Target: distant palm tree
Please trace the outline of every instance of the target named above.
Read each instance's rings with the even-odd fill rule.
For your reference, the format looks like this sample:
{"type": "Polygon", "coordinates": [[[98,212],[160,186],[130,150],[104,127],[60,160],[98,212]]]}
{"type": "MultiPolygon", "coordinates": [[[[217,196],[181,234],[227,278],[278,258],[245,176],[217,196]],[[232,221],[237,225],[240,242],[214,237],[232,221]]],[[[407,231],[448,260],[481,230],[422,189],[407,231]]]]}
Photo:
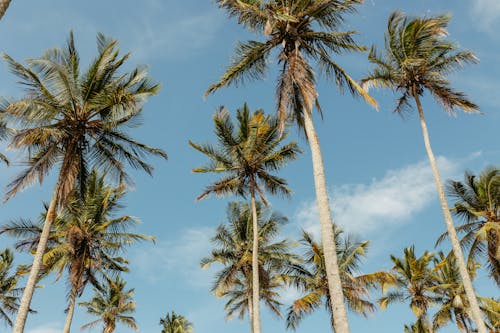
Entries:
{"type": "Polygon", "coordinates": [[[354,31],[342,31],[341,25],[345,20],[346,14],[356,12],[356,5],[362,4],[364,0],[328,0],[316,1],[292,0],[288,1],[276,0],[263,1],[249,0],[217,0],[218,5],[245,27],[259,35],[264,37],[263,41],[252,40],[238,43],[233,61],[219,81],[208,88],[207,95],[225,86],[238,85],[253,79],[263,79],[266,75],[269,64],[276,64],[279,72],[276,85],[277,108],[276,112],[283,128],[286,120],[292,120],[299,128],[304,130],[310,145],[322,235],[330,293],[332,297],[331,305],[334,313],[337,333],[349,333],[347,316],[344,306],[339,270],[337,264],[334,235],[321,151],[312,116],[314,105],[320,112],[316,82],[316,76],[313,66],[317,65],[316,70],[327,78],[333,80],[341,90],[348,89],[351,93],[362,96],[375,107],[376,103],[336,61],[333,56],[346,52],[365,50],[353,40],[354,31]],[[274,50],[277,57],[275,61],[269,61],[274,50]]]}
{"type": "MultiPolygon", "coordinates": [[[[52,225],[47,250],[43,258],[42,270],[45,275],[51,272],[58,272],[58,280],[66,269],[68,273],[68,283],[71,287],[69,295],[67,316],[63,333],[69,333],[75,308],[76,298],[81,296],[89,283],[98,289],[100,279],[104,274],[128,271],[127,260],[117,255],[125,251],[126,247],[135,241],[146,240],[154,240],[149,236],[127,232],[137,221],[134,217],[128,216],[115,217],[116,211],[123,207],[121,202],[125,193],[122,187],[117,189],[105,184],[105,179],[94,171],[90,175],[82,198],[78,188],[73,192],[65,208],[52,225]]],[[[4,233],[22,239],[16,243],[16,248],[30,252],[35,250],[39,242],[44,219],[36,223],[23,220],[11,222],[0,228],[0,234],[4,233]]]]}
{"type": "Polygon", "coordinates": [[[181,315],[177,315],[173,310],[171,313],[167,313],[165,318],[160,319],[160,324],[162,327],[161,333],[193,333],[193,324],[188,321],[185,317],[181,315]]]}
{"type": "Polygon", "coordinates": [[[3,17],[7,10],[11,2],[11,0],[0,0],[0,20],[3,17]]]}
{"type": "Polygon", "coordinates": [[[470,307],[461,280],[458,268],[456,263],[456,259],[452,256],[446,257],[441,251],[434,259],[434,266],[433,273],[436,277],[437,281],[437,285],[433,290],[438,300],[437,304],[439,308],[433,317],[433,329],[436,331],[451,322],[455,322],[460,332],[473,333],[472,322],[470,315],[470,307]]]}
{"type": "MultiPolygon", "coordinates": [[[[294,301],[288,311],[286,322],[288,328],[296,329],[303,317],[313,312],[324,304],[330,315],[332,327],[334,327],[334,318],[332,313],[323,252],[321,244],[316,242],[310,233],[303,231],[300,241],[305,251],[303,255],[304,263],[297,265],[287,273],[283,277],[288,284],[305,293],[305,295],[294,301]]],[[[368,290],[394,283],[392,275],[386,272],[376,272],[368,274],[357,274],[360,269],[361,260],[366,254],[369,242],[357,242],[350,236],[342,237],[343,233],[337,226],[335,230],[336,247],[345,301],[351,311],[359,313],[365,316],[375,310],[375,306],[368,298],[370,294],[368,290]]]]}
{"type": "Polygon", "coordinates": [[[116,40],[107,39],[102,33],[97,35],[98,55],[86,71],[80,72],[80,60],[71,33],[66,48],[49,50],[40,58],[27,60],[27,67],[4,55],[12,72],[19,78],[26,89],[26,96],[16,101],[1,106],[7,117],[19,126],[12,138],[11,147],[27,150],[29,157],[26,168],[8,187],[7,199],[37,181],[42,181],[51,170],[57,168],[58,178],[46,216],[43,230],[14,326],[14,333],[22,333],[50,231],[57,209],[62,208],[77,179],[81,185],[79,189],[84,190],[89,170],[94,167],[124,181],[129,179],[125,170],[126,164],[151,174],[154,167],[144,161],[145,156],[154,155],[166,158],[165,152],[133,140],[127,133],[131,125],[137,125],[136,119],[141,116],[144,102],[158,91],[159,85],[151,82],[145,68],[137,68],[126,74],[119,73],[120,68],[130,55],[119,56],[116,40]]]}
{"type": "Polygon", "coordinates": [[[81,329],[90,329],[102,322],[103,326],[102,333],[111,333],[115,331],[118,322],[136,331],[139,330],[135,320],[132,315],[135,311],[136,305],[133,299],[134,289],[124,290],[126,283],[117,276],[114,280],[108,279],[107,284],[101,289],[93,288],[95,295],[90,302],[83,302],[78,305],[85,307],[87,312],[92,315],[98,317],[98,319],[87,324],[83,325],[81,329]]]}
{"type": "Polygon", "coordinates": [[[415,100],[420,120],[425,146],[433,173],[447,229],[452,245],[452,249],[458,265],[467,296],[471,305],[472,316],[478,327],[480,333],[486,333],[486,328],[482,319],[480,310],[456,232],[455,228],[445,195],[435,157],[431,147],[428,131],[420,98],[427,90],[442,105],[447,112],[453,113],[456,107],[468,112],[478,112],[478,106],[469,100],[463,93],[454,90],[447,78],[448,74],[457,70],[467,63],[474,63],[478,61],[473,53],[468,51],[457,51],[457,46],[443,37],[447,35],[447,26],[450,20],[449,16],[442,16],[418,18],[410,18],[399,12],[395,12],[389,18],[385,49],[385,53],[381,56],[373,46],[369,55],[369,59],[376,67],[362,82],[365,87],[373,86],[390,88],[401,93],[395,112],[400,113],[409,108],[411,99],[415,100]]]}
{"type": "MultiPolygon", "coordinates": [[[[457,228],[457,231],[465,234],[461,240],[461,244],[469,251],[468,262],[473,263],[486,253],[490,275],[500,288],[500,169],[491,166],[484,169],[479,177],[469,172],[465,173],[464,181],[449,181],[447,185],[447,195],[455,201],[452,211],[455,215],[460,217],[466,222],[457,228]]],[[[447,235],[445,234],[438,239],[438,244],[447,235]]]]}
{"type": "Polygon", "coordinates": [[[237,110],[237,124],[234,124],[226,110],[217,111],[214,116],[215,132],[218,139],[218,146],[200,145],[190,142],[191,146],[209,157],[210,162],[207,166],[192,170],[195,172],[224,174],[222,178],[211,185],[196,199],[199,200],[211,194],[220,195],[236,194],[243,197],[250,196],[253,219],[252,277],[253,295],[253,317],[254,333],[260,333],[260,316],[258,259],[259,255],[258,234],[258,221],[256,199],[257,195],[266,206],[268,202],[265,192],[273,194],[290,195],[291,191],[287,186],[286,180],[272,174],[282,168],[288,162],[295,159],[300,151],[295,141],[282,146],[285,136],[280,130],[279,120],[274,117],[266,116],[262,110],[257,110],[251,114],[246,103],[242,109],[237,110]]]}
{"type": "Polygon", "coordinates": [[[12,252],[8,249],[6,249],[0,253],[0,320],[5,322],[7,325],[12,326],[12,321],[9,315],[15,314],[19,305],[19,296],[23,289],[17,287],[18,279],[18,275],[11,272],[14,258],[12,252]]]}
{"type": "Polygon", "coordinates": [[[432,325],[428,316],[428,310],[437,300],[436,296],[433,291],[438,283],[436,276],[433,274],[431,265],[435,254],[425,251],[420,257],[416,257],[414,250],[414,245],[405,249],[402,259],[391,255],[391,259],[394,265],[392,269],[392,273],[396,281],[395,285],[395,289],[387,293],[383,297],[379,299],[379,305],[383,310],[389,305],[396,302],[404,302],[409,301],[409,305],[413,313],[419,322],[419,326],[424,326],[427,331],[432,332],[432,325]]]}
{"type": "MultiPolygon", "coordinates": [[[[242,320],[247,311],[253,333],[253,294],[252,290],[253,272],[252,256],[253,248],[253,218],[250,205],[244,203],[230,202],[227,209],[227,216],[228,222],[219,226],[211,241],[215,247],[209,256],[201,260],[202,267],[206,268],[216,263],[223,265],[223,269],[217,273],[212,289],[216,297],[228,298],[225,308],[227,312],[227,317],[230,318],[237,313],[242,320]]],[[[279,276],[289,265],[298,262],[298,258],[290,252],[291,244],[286,240],[274,241],[283,224],[288,221],[285,217],[276,213],[272,213],[257,202],[256,206],[258,229],[259,258],[260,298],[275,314],[280,315],[280,304],[277,289],[283,286],[282,282],[278,280],[279,276]]]]}

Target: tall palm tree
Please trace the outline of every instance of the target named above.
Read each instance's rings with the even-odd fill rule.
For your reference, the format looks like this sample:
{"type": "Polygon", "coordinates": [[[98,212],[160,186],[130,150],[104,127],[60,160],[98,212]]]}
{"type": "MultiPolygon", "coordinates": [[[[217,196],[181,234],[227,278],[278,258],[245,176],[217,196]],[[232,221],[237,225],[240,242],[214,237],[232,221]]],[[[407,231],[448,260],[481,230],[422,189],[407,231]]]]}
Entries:
{"type": "Polygon", "coordinates": [[[383,310],[389,305],[396,302],[404,302],[409,301],[409,305],[414,315],[429,332],[432,332],[432,325],[428,316],[428,310],[437,300],[436,296],[433,291],[438,282],[435,275],[433,274],[431,265],[434,258],[434,254],[426,251],[419,257],[415,256],[414,245],[405,249],[402,258],[391,255],[391,259],[394,265],[392,269],[392,273],[396,281],[395,286],[395,290],[388,291],[383,297],[379,299],[379,305],[383,310]]]}
{"type": "Polygon", "coordinates": [[[25,150],[29,153],[28,166],[8,187],[7,199],[38,180],[42,181],[52,169],[57,168],[58,177],[46,216],[43,230],[20,306],[13,333],[22,333],[50,231],[57,209],[62,207],[78,178],[83,192],[89,171],[94,167],[124,181],[129,180],[125,170],[126,164],[151,174],[154,168],[143,160],[148,154],[167,158],[165,152],[133,140],[127,133],[131,125],[136,125],[148,97],[157,93],[159,85],[151,82],[145,68],[137,68],[128,73],[119,72],[129,55],[120,56],[117,47],[117,41],[109,39],[101,34],[97,35],[98,55],[85,72],[81,72],[79,59],[72,33],[65,49],[50,49],[40,58],[27,60],[27,67],[4,55],[11,70],[26,88],[26,95],[19,100],[4,104],[1,109],[18,127],[11,141],[11,147],[25,150]]]}
{"type": "MultiPolygon", "coordinates": [[[[89,176],[85,192],[82,197],[78,188],[75,189],[64,209],[52,225],[47,249],[43,259],[43,275],[56,271],[58,280],[65,270],[70,288],[66,321],[63,332],[69,333],[75,308],[76,298],[81,296],[89,283],[95,287],[100,289],[99,282],[102,277],[107,274],[128,271],[127,260],[118,255],[125,251],[126,247],[136,241],[154,239],[149,236],[127,232],[137,221],[133,216],[116,216],[116,211],[123,207],[121,202],[125,193],[123,187],[115,188],[105,184],[105,176],[99,176],[94,170],[89,176]]],[[[15,248],[31,252],[35,250],[39,242],[44,219],[36,223],[23,220],[11,222],[0,228],[0,234],[5,233],[20,239],[17,243],[15,248]]]]}
{"type": "MultiPolygon", "coordinates": [[[[253,216],[252,209],[248,204],[235,202],[228,203],[227,214],[228,223],[220,225],[211,241],[215,247],[209,256],[201,260],[202,267],[206,268],[216,263],[221,264],[225,267],[217,273],[212,289],[216,297],[224,297],[229,299],[226,304],[227,317],[231,318],[237,312],[241,320],[247,311],[253,333],[254,332],[253,317],[253,247],[253,216]]],[[[299,259],[290,252],[292,244],[286,240],[274,241],[282,226],[287,220],[283,215],[272,213],[257,202],[256,207],[257,214],[259,255],[258,259],[260,288],[259,294],[260,298],[275,314],[280,315],[279,307],[281,304],[278,299],[277,289],[284,285],[278,278],[284,269],[299,259]]]]}
{"type": "MultiPolygon", "coordinates": [[[[484,169],[479,176],[479,177],[469,172],[465,173],[464,181],[449,181],[447,185],[447,195],[455,201],[452,210],[455,215],[463,219],[465,223],[457,228],[457,232],[464,233],[460,243],[469,251],[468,262],[473,263],[486,253],[490,275],[500,287],[500,169],[491,166],[484,169]]],[[[438,244],[447,235],[445,234],[438,239],[438,244]]]]}
{"type": "MultiPolygon", "coordinates": [[[[324,303],[330,315],[332,327],[334,327],[334,319],[332,311],[325,267],[325,260],[321,244],[315,241],[310,233],[303,231],[301,241],[304,250],[303,259],[304,263],[295,266],[283,277],[288,284],[302,291],[305,295],[294,301],[288,311],[286,323],[288,328],[296,329],[303,317],[313,312],[324,303]]],[[[369,242],[357,242],[351,236],[343,237],[343,231],[336,226],[335,231],[336,247],[345,301],[351,311],[365,315],[375,310],[375,306],[369,299],[369,290],[378,287],[383,287],[394,282],[392,275],[386,272],[377,272],[361,275],[356,273],[360,271],[361,260],[366,254],[369,242]]]]}
{"type": "Polygon", "coordinates": [[[474,290],[467,269],[443,188],[435,157],[432,150],[423,109],[420,99],[427,90],[441,104],[448,113],[453,113],[457,107],[467,112],[477,112],[479,107],[469,100],[464,94],[453,89],[446,76],[462,67],[466,63],[473,63],[478,61],[473,53],[468,51],[458,51],[456,45],[445,38],[450,17],[446,16],[415,18],[408,17],[399,12],[395,12],[389,17],[384,54],[379,54],[373,46],[370,52],[369,59],[376,67],[362,82],[365,87],[387,87],[401,93],[395,112],[400,113],[409,108],[411,98],[416,103],[423,135],[425,146],[433,173],[447,229],[452,245],[453,252],[457,260],[465,290],[470,303],[474,321],[478,324],[479,333],[487,333],[481,314],[474,290]]]}
{"type": "Polygon", "coordinates": [[[12,326],[12,322],[10,315],[14,314],[17,310],[19,305],[19,296],[23,289],[17,288],[18,278],[16,274],[11,272],[14,258],[12,251],[6,249],[0,253],[0,320],[6,323],[7,325],[12,326]]]}
{"type": "Polygon", "coordinates": [[[99,318],[82,326],[82,329],[90,329],[102,322],[103,328],[102,333],[110,333],[115,332],[116,324],[120,323],[136,331],[139,330],[135,320],[131,315],[135,312],[136,304],[133,300],[134,289],[125,290],[126,282],[117,277],[113,280],[107,278],[107,284],[101,289],[93,288],[95,294],[91,301],[79,303],[80,306],[84,306],[89,314],[99,318]]]}
{"type": "Polygon", "coordinates": [[[437,280],[437,284],[433,291],[436,295],[438,300],[437,304],[439,308],[433,317],[433,329],[436,331],[450,322],[455,322],[456,325],[460,332],[470,333],[473,332],[472,325],[472,321],[470,317],[470,307],[460,278],[460,274],[456,263],[456,259],[452,256],[446,257],[441,251],[434,259],[434,267],[433,272],[437,280]]]}
{"type": "Polygon", "coordinates": [[[165,318],[160,319],[160,324],[162,327],[161,333],[193,333],[193,324],[187,320],[184,316],[176,314],[173,310],[171,313],[167,313],[165,318]]]}
{"type": "Polygon", "coordinates": [[[291,120],[300,128],[304,130],[310,146],[313,166],[313,171],[321,228],[331,299],[337,333],[349,333],[347,316],[344,305],[340,276],[337,262],[332,218],[331,214],[320,146],[312,118],[314,105],[320,112],[314,67],[329,79],[333,80],[341,90],[345,88],[355,95],[360,95],[372,105],[376,107],[376,102],[359,86],[335,60],[332,56],[347,52],[365,50],[353,40],[354,31],[342,31],[341,25],[345,20],[345,15],[356,11],[356,5],[362,4],[364,0],[291,0],[287,1],[277,0],[262,1],[258,0],[217,0],[216,2],[232,17],[236,17],[243,26],[263,37],[262,41],[252,40],[239,44],[233,61],[219,81],[208,88],[207,94],[212,93],[224,86],[239,85],[250,79],[260,79],[265,77],[269,63],[277,63],[279,72],[276,89],[277,107],[276,112],[283,128],[287,119],[291,120]],[[275,62],[268,61],[274,50],[277,57],[275,62]]]}
{"type": "Polygon", "coordinates": [[[279,120],[274,117],[266,116],[262,110],[257,110],[251,114],[246,103],[242,108],[237,110],[237,124],[234,124],[226,110],[222,109],[216,112],[214,117],[215,131],[218,141],[218,146],[206,145],[200,145],[190,142],[191,146],[210,158],[210,162],[207,166],[192,170],[196,172],[212,172],[225,175],[209,187],[196,199],[199,200],[211,194],[220,195],[236,194],[243,197],[250,196],[251,202],[253,221],[252,280],[253,292],[253,319],[254,333],[261,333],[260,322],[258,258],[258,217],[256,201],[257,196],[267,205],[266,191],[272,194],[290,195],[286,180],[272,174],[282,168],[289,161],[295,159],[300,151],[295,141],[282,146],[285,136],[280,131],[279,120]]]}
{"type": "Polygon", "coordinates": [[[7,10],[11,2],[11,0],[0,0],[0,20],[3,17],[7,10]]]}

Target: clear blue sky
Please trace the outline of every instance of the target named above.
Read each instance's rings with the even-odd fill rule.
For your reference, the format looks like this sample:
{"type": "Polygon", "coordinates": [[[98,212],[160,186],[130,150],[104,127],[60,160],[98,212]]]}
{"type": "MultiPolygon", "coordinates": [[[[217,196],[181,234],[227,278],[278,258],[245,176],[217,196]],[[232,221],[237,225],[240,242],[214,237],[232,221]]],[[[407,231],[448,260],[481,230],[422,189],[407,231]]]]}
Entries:
{"type": "MultiPolygon", "coordinates": [[[[161,147],[169,153],[169,162],[154,160],[156,168],[154,179],[134,172],[135,188],[127,197],[127,207],[123,212],[140,218],[143,222],[136,231],[157,236],[158,245],[146,244],[132,247],[128,253],[131,263],[131,273],[125,276],[129,286],[136,289],[137,312],[135,316],[143,333],[159,332],[158,320],[168,311],[176,310],[194,323],[196,333],[228,332],[235,333],[249,332],[248,322],[224,321],[223,300],[217,300],[208,291],[214,272],[201,270],[198,262],[210,249],[209,239],[217,225],[224,221],[227,199],[211,198],[195,204],[194,199],[212,177],[190,173],[192,168],[204,163],[204,158],[187,145],[188,139],[197,142],[213,141],[211,115],[222,103],[232,110],[248,101],[251,109],[260,108],[273,112],[275,75],[270,72],[267,80],[251,83],[238,89],[224,89],[204,101],[203,94],[208,85],[218,78],[228,63],[236,41],[253,37],[218,10],[212,1],[191,0],[95,1],[14,1],[0,24],[1,50],[18,60],[39,56],[46,48],[63,45],[70,30],[74,31],[83,62],[87,64],[95,54],[95,36],[98,31],[120,39],[121,51],[133,53],[128,65],[147,64],[153,78],[161,82],[163,91],[146,105],[144,125],[133,133],[139,140],[161,147]]],[[[317,127],[322,145],[328,182],[334,204],[336,221],[361,239],[371,240],[371,250],[365,262],[364,272],[390,267],[389,254],[401,255],[403,248],[414,243],[419,254],[425,249],[433,250],[435,238],[445,230],[417,119],[414,114],[403,118],[393,114],[394,96],[389,92],[372,92],[381,105],[378,113],[360,101],[338,93],[332,83],[319,81],[319,91],[325,119],[317,118],[317,127]]],[[[348,29],[359,30],[359,41],[365,45],[381,45],[388,15],[396,8],[417,16],[451,12],[450,36],[464,48],[474,50],[481,60],[481,64],[469,67],[452,77],[456,87],[466,92],[481,108],[484,114],[448,116],[432,99],[426,97],[424,103],[434,150],[439,159],[444,178],[460,178],[466,169],[479,171],[488,164],[500,164],[499,132],[500,40],[500,1],[494,0],[434,1],[366,0],[359,13],[348,19],[348,29]]],[[[306,142],[292,132],[304,150],[303,156],[284,170],[283,176],[288,179],[294,194],[290,200],[272,199],[273,207],[289,217],[290,223],[284,232],[286,237],[296,237],[300,228],[316,230],[316,217],[310,159],[306,142]]],[[[26,333],[52,333],[61,331],[64,318],[66,287],[64,281],[55,282],[53,277],[44,281],[45,287],[36,291],[32,306],[39,312],[29,317],[26,333]]],[[[367,319],[350,314],[352,332],[401,332],[403,325],[414,320],[406,304],[378,312],[367,319]]],[[[40,186],[33,186],[1,207],[0,223],[16,217],[37,218],[43,201],[49,201],[53,177],[40,186]]],[[[370,69],[365,54],[340,57],[337,61],[358,80],[370,69]]],[[[323,310],[305,319],[296,332],[330,332],[329,323],[323,310]]],[[[0,95],[18,96],[22,91],[3,63],[0,67],[0,95]]],[[[264,309],[263,328],[265,332],[285,332],[284,323],[274,318],[264,309]]],[[[484,277],[484,270],[477,284],[482,295],[498,296],[499,292],[484,277]]],[[[2,166],[0,181],[3,186],[20,170],[19,163],[8,169],[2,166]]],[[[73,331],[90,319],[81,308],[76,311],[73,331]]],[[[10,245],[12,241],[1,235],[0,248],[10,245]]],[[[8,155],[19,162],[22,157],[9,150],[8,155]]],[[[27,262],[28,256],[18,256],[19,262],[27,262]]],[[[123,327],[116,332],[128,332],[123,327]]]]}

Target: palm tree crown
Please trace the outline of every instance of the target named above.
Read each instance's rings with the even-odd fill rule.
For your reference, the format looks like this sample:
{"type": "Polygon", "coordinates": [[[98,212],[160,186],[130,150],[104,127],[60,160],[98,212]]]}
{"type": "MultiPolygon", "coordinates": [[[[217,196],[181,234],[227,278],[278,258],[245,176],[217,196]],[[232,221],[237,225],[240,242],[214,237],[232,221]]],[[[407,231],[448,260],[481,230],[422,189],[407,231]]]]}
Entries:
{"type": "Polygon", "coordinates": [[[8,249],[6,249],[0,253],[0,320],[6,323],[7,325],[12,326],[12,322],[10,315],[14,314],[17,310],[19,302],[19,295],[22,290],[17,287],[18,279],[17,274],[11,272],[14,258],[13,253],[8,249]]]}
{"type": "Polygon", "coordinates": [[[162,327],[161,333],[193,333],[193,324],[187,320],[184,316],[176,314],[173,310],[171,313],[167,313],[165,318],[160,319],[160,324],[162,327]]]}

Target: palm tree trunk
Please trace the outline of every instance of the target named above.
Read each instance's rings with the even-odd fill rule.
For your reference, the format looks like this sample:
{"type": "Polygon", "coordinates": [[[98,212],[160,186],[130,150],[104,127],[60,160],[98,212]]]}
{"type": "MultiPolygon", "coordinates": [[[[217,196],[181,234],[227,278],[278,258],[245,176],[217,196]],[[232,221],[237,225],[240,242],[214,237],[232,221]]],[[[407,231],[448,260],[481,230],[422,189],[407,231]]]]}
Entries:
{"type": "Polygon", "coordinates": [[[333,220],[331,214],[324,172],[324,168],[320,146],[320,144],[314,126],[311,113],[305,110],[304,115],[304,125],[312,156],[313,171],[321,231],[321,235],[325,260],[325,264],[329,289],[332,313],[334,320],[334,329],[336,333],[349,333],[349,328],[347,314],[344,303],[344,298],[340,276],[337,257],[333,224],[333,220]]]}
{"type": "Polygon", "coordinates": [[[468,301],[469,301],[473,319],[477,327],[479,333],[487,333],[487,329],[483,320],[476,296],[473,287],[465,262],[463,254],[457,235],[453,220],[446,199],[436,161],[430,143],[430,141],[422,106],[418,94],[414,93],[413,96],[416,102],[419,114],[420,122],[424,139],[425,146],[433,173],[442,209],[444,216],[448,234],[452,246],[452,250],[457,262],[468,301]]]}
{"type": "Polygon", "coordinates": [[[0,20],[3,17],[8,8],[10,4],[11,0],[0,0],[0,20]]]}
{"type": "Polygon", "coordinates": [[[252,264],[252,292],[253,314],[253,333],[261,333],[260,312],[260,297],[259,293],[260,289],[259,278],[258,248],[258,221],[254,187],[252,185],[251,192],[251,205],[252,211],[253,229],[252,264]]]}
{"type": "Polygon", "coordinates": [[[70,294],[68,308],[66,320],[65,325],[63,331],[63,333],[70,333],[70,330],[74,313],[77,295],[77,290],[76,285],[73,285],[70,294]]]}
{"type": "Polygon", "coordinates": [[[42,260],[46,249],[48,239],[50,234],[51,226],[55,218],[58,195],[62,180],[59,178],[55,187],[50,204],[47,211],[45,220],[41,235],[39,240],[27,283],[22,296],[13,329],[13,333],[23,333],[29,310],[32,298],[42,264],[42,260]]]}
{"type": "Polygon", "coordinates": [[[248,310],[249,320],[251,328],[251,333],[253,333],[253,306],[252,297],[253,296],[249,295],[248,302],[248,310]]]}

